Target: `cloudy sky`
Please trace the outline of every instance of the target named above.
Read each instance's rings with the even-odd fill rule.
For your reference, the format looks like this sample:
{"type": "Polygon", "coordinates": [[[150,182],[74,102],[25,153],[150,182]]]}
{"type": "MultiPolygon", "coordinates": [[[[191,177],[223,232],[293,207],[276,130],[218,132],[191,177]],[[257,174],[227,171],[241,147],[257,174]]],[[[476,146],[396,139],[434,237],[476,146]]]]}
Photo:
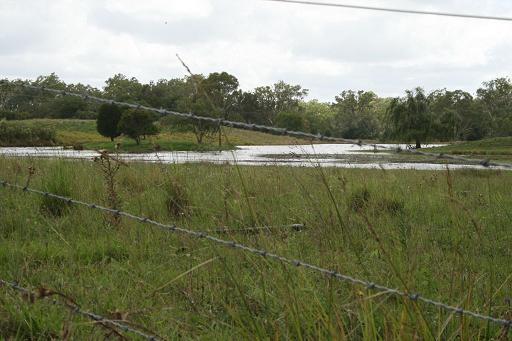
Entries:
{"type": "MultiPolygon", "coordinates": [[[[80,82],[102,87],[105,79],[118,72],[145,81],[185,76],[185,71],[174,55],[178,52],[195,73],[226,71],[237,76],[243,89],[248,89],[282,80],[310,89],[310,97],[329,101],[343,89],[359,89],[372,90],[383,96],[398,95],[406,88],[422,86],[429,90],[439,88],[460,88],[473,92],[485,80],[512,75],[512,22],[488,21],[398,14],[283,4],[256,0],[0,0],[0,78],[31,78],[55,72],[67,82],[80,82]]],[[[512,16],[512,0],[332,0],[332,2],[505,16],[512,16]]]]}

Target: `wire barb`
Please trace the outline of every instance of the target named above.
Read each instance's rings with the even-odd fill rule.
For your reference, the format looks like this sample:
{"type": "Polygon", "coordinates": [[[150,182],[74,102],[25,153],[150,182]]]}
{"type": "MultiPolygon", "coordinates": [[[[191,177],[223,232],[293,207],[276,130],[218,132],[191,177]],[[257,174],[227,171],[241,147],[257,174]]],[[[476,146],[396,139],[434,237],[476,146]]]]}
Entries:
{"type": "MultiPolygon", "coordinates": [[[[397,289],[389,288],[369,281],[356,278],[331,270],[298,260],[291,259],[262,250],[251,247],[232,241],[221,239],[202,232],[195,231],[173,225],[169,225],[147,219],[146,223],[156,226],[167,231],[174,231],[194,237],[211,241],[224,246],[248,252],[286,264],[293,265],[314,271],[354,285],[360,285],[372,290],[387,294],[405,297],[412,301],[420,301],[426,304],[438,307],[457,314],[461,316],[463,315],[490,322],[507,327],[512,324],[510,320],[503,319],[481,314],[446,304],[442,302],[429,299],[418,294],[411,295],[404,291],[397,289]]],[[[143,218],[124,211],[110,209],[102,206],[84,202],[55,194],[49,193],[48,195],[53,198],[65,201],[70,201],[75,204],[91,208],[95,205],[95,209],[113,214],[118,214],[125,217],[139,222],[143,218]]],[[[28,192],[44,196],[45,192],[0,180],[6,186],[15,189],[22,190],[26,188],[24,192],[28,192]]]]}

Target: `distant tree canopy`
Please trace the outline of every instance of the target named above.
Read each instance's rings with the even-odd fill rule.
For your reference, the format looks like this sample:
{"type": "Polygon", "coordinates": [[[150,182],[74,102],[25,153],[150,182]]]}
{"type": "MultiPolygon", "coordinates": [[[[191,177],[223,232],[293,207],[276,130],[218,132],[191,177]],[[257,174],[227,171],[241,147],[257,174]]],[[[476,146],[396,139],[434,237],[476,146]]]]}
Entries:
{"type": "Polygon", "coordinates": [[[429,108],[433,117],[432,132],[434,138],[440,140],[463,140],[468,139],[472,140],[484,137],[489,126],[483,123],[488,120],[481,117],[479,109],[472,96],[468,93],[461,90],[449,91],[444,89],[434,91],[428,96],[429,108]]]}
{"type": "Polygon", "coordinates": [[[207,97],[212,110],[214,116],[221,117],[227,120],[233,113],[235,108],[236,98],[235,94],[239,87],[239,83],[236,77],[225,72],[219,73],[212,73],[205,79],[201,81],[199,92],[201,95],[201,89],[207,97]]]}
{"type": "Polygon", "coordinates": [[[137,101],[142,100],[141,96],[143,87],[141,83],[137,79],[133,77],[129,79],[125,76],[121,74],[117,74],[112,77],[106,80],[104,89],[104,93],[106,97],[119,101],[137,101]]]}
{"type": "Polygon", "coordinates": [[[63,97],[58,97],[53,100],[48,102],[43,106],[41,110],[46,111],[45,116],[56,118],[72,118],[77,117],[79,112],[87,109],[87,103],[82,99],[77,97],[61,96],[63,97]]]}
{"type": "Polygon", "coordinates": [[[307,102],[302,102],[300,105],[300,110],[304,112],[304,126],[305,130],[314,134],[320,134],[328,136],[332,136],[335,130],[334,125],[334,121],[335,111],[330,103],[326,103],[320,102],[317,100],[312,100],[307,102]]]}
{"type": "Polygon", "coordinates": [[[421,87],[415,89],[406,91],[406,96],[402,98],[397,98],[393,99],[388,109],[389,118],[391,133],[395,138],[402,139],[408,142],[414,140],[416,148],[421,148],[421,143],[427,141],[431,134],[432,120],[432,116],[429,107],[428,99],[421,87]]]}
{"type": "Polygon", "coordinates": [[[493,136],[508,136],[512,135],[512,84],[509,78],[500,78],[483,83],[484,87],[477,90],[477,97],[481,105],[480,108],[481,109],[486,122],[490,122],[490,130],[489,134],[493,136]]]}
{"type": "Polygon", "coordinates": [[[275,120],[278,127],[285,128],[289,130],[300,131],[304,130],[304,118],[302,114],[296,112],[292,112],[282,111],[277,115],[275,120]]]}
{"type": "Polygon", "coordinates": [[[375,103],[377,99],[377,95],[372,92],[362,91],[357,92],[349,90],[350,91],[343,91],[340,95],[335,97],[335,102],[332,107],[335,111],[335,129],[341,137],[353,139],[364,138],[371,138],[378,135],[379,125],[376,114],[375,103]]]}
{"type": "MultiPolygon", "coordinates": [[[[237,77],[226,72],[215,72],[207,75],[198,74],[181,78],[165,79],[144,83],[133,77],[117,74],[106,80],[104,88],[99,89],[83,84],[67,84],[55,74],[40,76],[34,81],[15,80],[1,82],[0,87],[0,117],[10,120],[34,118],[99,118],[101,129],[106,137],[113,139],[120,133],[128,135],[128,127],[124,125],[124,132],[114,132],[115,121],[118,114],[106,115],[99,105],[76,97],[66,97],[19,86],[27,83],[138,104],[222,119],[239,120],[244,122],[282,127],[292,130],[303,130],[316,134],[356,139],[411,141],[418,147],[429,141],[472,140],[488,137],[512,135],[512,81],[508,78],[498,78],[485,83],[473,94],[460,90],[440,89],[427,93],[421,88],[407,90],[403,97],[392,98],[378,97],[374,92],[361,90],[343,90],[331,102],[307,101],[308,90],[297,84],[289,84],[283,81],[258,87],[248,91],[241,89],[237,77]]],[[[219,123],[204,123],[167,117],[160,120],[161,126],[176,131],[192,131],[199,143],[219,132],[219,123]]],[[[152,124],[146,133],[130,135],[142,137],[149,134],[156,126],[152,124]]],[[[132,113],[127,116],[134,120],[132,113]]]]}

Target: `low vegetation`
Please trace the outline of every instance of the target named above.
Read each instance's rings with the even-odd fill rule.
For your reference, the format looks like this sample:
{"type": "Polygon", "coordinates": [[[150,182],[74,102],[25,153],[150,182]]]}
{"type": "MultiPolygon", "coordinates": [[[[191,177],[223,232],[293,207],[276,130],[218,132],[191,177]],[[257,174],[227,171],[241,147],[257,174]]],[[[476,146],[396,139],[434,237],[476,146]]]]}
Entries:
{"type": "Polygon", "coordinates": [[[0,120],[0,146],[50,146],[56,144],[56,133],[54,129],[32,125],[25,124],[24,122],[10,121],[0,120]]]}
{"type": "Polygon", "coordinates": [[[129,152],[149,152],[157,150],[166,151],[204,151],[233,149],[237,145],[287,144],[302,144],[310,142],[285,136],[275,136],[262,133],[246,131],[230,128],[223,128],[221,137],[222,141],[220,148],[218,135],[206,138],[203,144],[197,144],[193,132],[173,131],[162,129],[156,136],[149,136],[141,140],[139,146],[133,139],[125,137],[118,137],[113,141],[100,135],[96,130],[96,120],[54,119],[32,119],[20,121],[8,121],[8,123],[17,124],[34,129],[39,128],[55,132],[55,139],[50,143],[37,145],[59,145],[86,149],[129,152]]]}
{"type": "Polygon", "coordinates": [[[432,151],[455,154],[468,155],[479,157],[488,157],[494,159],[512,159],[512,137],[502,137],[498,138],[484,139],[483,140],[458,143],[442,147],[433,148],[432,151]]]}
{"type": "MultiPolygon", "coordinates": [[[[115,187],[105,180],[105,168],[99,162],[0,158],[0,179],[37,188],[50,189],[81,200],[108,205],[115,190],[116,205],[124,210],[160,221],[202,231],[226,226],[234,229],[255,226],[272,226],[270,230],[252,234],[234,232],[222,237],[389,286],[408,289],[453,305],[503,318],[512,318],[510,302],[512,263],[510,224],[512,172],[465,170],[447,172],[220,166],[203,164],[172,165],[156,164],[122,164],[115,174],[115,187]],[[282,226],[301,222],[307,227],[300,232],[282,226]]],[[[261,257],[124,219],[114,225],[99,211],[63,204],[59,207],[36,195],[0,187],[0,278],[17,281],[24,286],[51,288],[72,298],[83,307],[112,318],[126,319],[167,339],[357,339],[370,340],[423,339],[466,340],[507,338],[507,332],[495,325],[450,314],[438,309],[343,283],[300,268],[286,266],[261,257]]],[[[33,339],[59,338],[65,333],[75,339],[100,338],[105,335],[98,326],[75,317],[41,299],[31,304],[6,288],[0,288],[0,338],[33,339]]]]}

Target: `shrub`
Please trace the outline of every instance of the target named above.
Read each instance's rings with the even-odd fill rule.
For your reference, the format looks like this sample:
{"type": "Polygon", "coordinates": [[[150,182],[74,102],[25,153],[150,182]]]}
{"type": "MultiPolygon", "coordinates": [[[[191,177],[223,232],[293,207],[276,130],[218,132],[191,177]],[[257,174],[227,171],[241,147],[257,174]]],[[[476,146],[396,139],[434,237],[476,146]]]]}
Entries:
{"type": "Polygon", "coordinates": [[[122,112],[120,107],[114,104],[104,104],[100,106],[96,122],[97,130],[102,136],[110,138],[112,142],[113,140],[121,134],[119,131],[118,126],[121,116],[122,112]]]}
{"type": "Polygon", "coordinates": [[[94,111],[84,110],[82,110],[77,112],[76,117],[78,119],[97,119],[98,115],[98,113],[94,111]]]}
{"type": "Polygon", "coordinates": [[[131,109],[124,112],[123,113],[119,122],[118,126],[119,132],[135,140],[137,144],[141,144],[140,143],[141,138],[150,135],[155,135],[158,133],[158,129],[154,123],[156,118],[151,114],[146,111],[134,109],[131,109]]]}
{"type": "Polygon", "coordinates": [[[54,145],[56,140],[56,135],[55,130],[52,129],[34,126],[23,122],[10,122],[3,120],[0,123],[0,146],[35,146],[54,145]]]}
{"type": "Polygon", "coordinates": [[[0,121],[1,119],[12,120],[21,120],[34,118],[34,115],[30,113],[23,111],[20,112],[16,111],[2,110],[4,111],[0,111],[0,121]]]}

